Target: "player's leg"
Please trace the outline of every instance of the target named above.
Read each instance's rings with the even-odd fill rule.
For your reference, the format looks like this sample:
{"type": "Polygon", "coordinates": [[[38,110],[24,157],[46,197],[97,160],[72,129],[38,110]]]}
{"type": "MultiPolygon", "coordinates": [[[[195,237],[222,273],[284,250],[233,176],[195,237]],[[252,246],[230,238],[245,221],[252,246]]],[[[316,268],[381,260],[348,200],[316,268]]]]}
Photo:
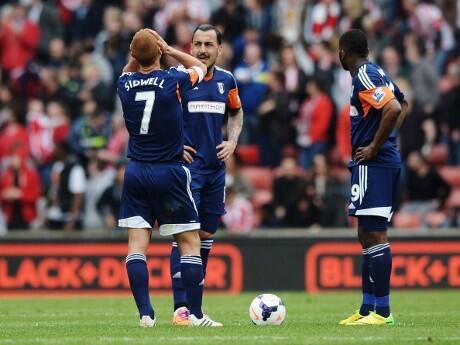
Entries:
{"type": "MultiPolygon", "coordinates": [[[[359,237],[362,245],[364,256],[366,257],[369,280],[371,284],[375,303],[375,312],[369,310],[372,300],[368,298],[367,303],[362,304],[363,312],[368,311],[368,315],[350,324],[357,325],[394,325],[394,320],[390,311],[390,279],[392,267],[392,257],[390,244],[388,240],[387,232],[393,209],[394,199],[396,192],[396,186],[399,180],[399,169],[368,167],[363,168],[362,184],[366,187],[361,191],[362,201],[359,210],[354,214],[358,216],[359,237]]],[[[363,286],[363,296],[365,291],[363,286]]]]}
{"type": "Polygon", "coordinates": [[[186,294],[186,296],[190,313],[200,319],[203,317],[202,310],[203,280],[204,280],[202,262],[200,255],[200,241],[198,231],[188,231],[181,233],[175,234],[174,238],[177,243],[180,254],[180,266],[182,281],[186,294]]]}
{"type": "Polygon", "coordinates": [[[189,326],[197,326],[210,327],[223,326],[220,323],[213,321],[207,316],[202,314],[202,307],[203,285],[204,281],[202,263],[200,255],[200,241],[198,233],[200,226],[197,209],[190,189],[191,177],[189,170],[184,167],[172,167],[169,171],[170,175],[158,177],[163,180],[161,184],[159,210],[158,217],[160,225],[160,234],[164,236],[168,236],[172,235],[176,241],[180,256],[181,276],[187,299],[190,310],[189,326]]]}
{"type": "Polygon", "coordinates": [[[147,260],[146,256],[151,234],[151,230],[154,219],[149,199],[149,192],[141,181],[143,181],[143,177],[138,174],[142,169],[138,165],[142,164],[131,160],[126,167],[118,225],[121,227],[128,228],[128,254],[126,258],[126,267],[131,290],[139,312],[141,327],[152,327],[155,323],[155,318],[154,311],[151,304],[149,294],[149,276],[147,266],[147,260]]]}
{"type": "Polygon", "coordinates": [[[361,226],[358,226],[358,238],[360,242],[362,249],[361,274],[362,301],[359,312],[360,316],[367,316],[370,312],[375,310],[375,297],[374,292],[373,281],[371,277],[369,268],[370,264],[369,256],[367,247],[365,246],[363,230],[362,230],[361,226]]]}
{"type": "Polygon", "coordinates": [[[206,277],[208,258],[212,248],[214,240],[214,235],[217,230],[221,217],[225,212],[225,171],[223,170],[211,175],[208,175],[206,183],[201,192],[200,199],[200,218],[201,228],[199,233],[201,241],[200,252],[203,263],[204,276],[206,277]]]}
{"type": "MultiPolygon", "coordinates": [[[[174,307],[174,311],[172,323],[174,325],[188,325],[188,304],[184,287],[181,276],[181,268],[179,248],[176,241],[173,240],[170,258],[170,271],[172,284],[174,307]]],[[[191,190],[195,205],[198,210],[200,209],[200,195],[202,187],[204,183],[204,177],[196,174],[192,177],[191,190]]]]}
{"type": "Polygon", "coordinates": [[[375,300],[375,313],[386,318],[390,316],[390,280],[392,265],[392,257],[390,244],[387,235],[388,219],[381,217],[366,216],[359,219],[363,235],[364,248],[367,251],[368,261],[369,276],[372,282],[375,300]]]}
{"type": "Polygon", "coordinates": [[[150,327],[154,325],[155,321],[155,316],[153,308],[150,301],[149,290],[149,275],[147,267],[147,261],[146,256],[151,234],[151,229],[134,229],[132,228],[128,230],[129,237],[128,246],[128,254],[126,258],[126,267],[131,290],[137,306],[141,320],[140,324],[144,327],[150,327]]]}

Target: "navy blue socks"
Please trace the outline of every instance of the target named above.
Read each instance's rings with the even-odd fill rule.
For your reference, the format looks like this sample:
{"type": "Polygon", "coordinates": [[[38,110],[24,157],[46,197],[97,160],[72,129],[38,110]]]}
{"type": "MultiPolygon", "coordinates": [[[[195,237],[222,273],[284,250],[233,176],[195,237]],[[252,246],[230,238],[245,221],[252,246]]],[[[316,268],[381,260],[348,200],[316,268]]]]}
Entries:
{"type": "Polygon", "coordinates": [[[390,314],[390,303],[389,299],[390,289],[390,280],[392,265],[392,256],[389,242],[388,243],[376,245],[367,249],[368,257],[369,255],[369,268],[370,276],[373,282],[374,291],[376,307],[375,312],[384,317],[388,317],[390,314]]]}
{"type": "Polygon", "coordinates": [[[374,311],[375,307],[375,298],[373,289],[373,285],[371,279],[369,269],[370,260],[369,259],[368,249],[362,249],[362,263],[361,267],[362,287],[362,303],[359,312],[362,316],[368,315],[370,311],[374,311]]]}
{"type": "Polygon", "coordinates": [[[131,290],[139,312],[140,317],[148,315],[154,320],[154,311],[151,304],[149,294],[149,275],[145,255],[140,253],[131,253],[126,258],[126,267],[131,290]]]}
{"type": "Polygon", "coordinates": [[[201,311],[202,302],[204,279],[202,261],[200,256],[181,256],[180,258],[181,274],[182,282],[186,292],[186,295],[189,307],[190,313],[195,315],[199,319],[203,318],[202,309],[201,311]]]}

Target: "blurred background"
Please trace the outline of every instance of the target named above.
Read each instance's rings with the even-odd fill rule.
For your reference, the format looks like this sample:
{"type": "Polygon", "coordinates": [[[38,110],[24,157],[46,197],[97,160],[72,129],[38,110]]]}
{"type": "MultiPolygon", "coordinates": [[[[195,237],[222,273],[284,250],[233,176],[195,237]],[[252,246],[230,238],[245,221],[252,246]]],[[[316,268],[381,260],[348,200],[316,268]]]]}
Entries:
{"type": "MultiPolygon", "coordinates": [[[[0,3],[0,233],[29,229],[32,233],[48,229],[59,231],[111,231],[115,229],[121,193],[128,136],[123,120],[115,85],[128,56],[130,39],[142,27],[154,28],[172,45],[188,53],[193,29],[200,23],[213,23],[223,32],[224,49],[218,65],[233,72],[238,84],[245,115],[244,127],[236,153],[227,165],[227,213],[222,220],[222,228],[235,233],[262,232],[266,229],[298,229],[316,233],[333,228],[354,228],[355,222],[347,216],[349,175],[346,165],[350,157],[349,128],[349,99],[351,80],[349,73],[342,70],[337,57],[338,36],[350,28],[362,28],[368,35],[372,60],[379,63],[404,92],[409,103],[409,114],[398,136],[404,164],[397,212],[392,226],[421,232],[425,229],[456,228],[460,220],[460,0],[455,0],[341,0],[185,0],[119,0],[105,1],[83,0],[20,0],[0,3]]],[[[164,60],[165,68],[176,62],[164,60]]]]}

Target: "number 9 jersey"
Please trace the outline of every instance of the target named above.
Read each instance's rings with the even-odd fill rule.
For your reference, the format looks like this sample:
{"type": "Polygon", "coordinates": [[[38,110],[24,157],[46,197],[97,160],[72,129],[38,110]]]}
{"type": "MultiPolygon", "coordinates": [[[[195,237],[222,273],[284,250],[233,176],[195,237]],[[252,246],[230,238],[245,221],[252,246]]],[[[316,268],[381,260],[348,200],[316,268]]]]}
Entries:
{"type": "Polygon", "coordinates": [[[182,156],[184,140],[183,128],[184,124],[180,95],[195,86],[199,79],[199,75],[195,68],[186,69],[182,67],[178,68],[173,67],[168,70],[156,70],[146,74],[138,72],[130,72],[122,74],[118,79],[117,90],[121,101],[125,123],[129,134],[128,157],[136,161],[151,162],[183,162],[182,156]]]}

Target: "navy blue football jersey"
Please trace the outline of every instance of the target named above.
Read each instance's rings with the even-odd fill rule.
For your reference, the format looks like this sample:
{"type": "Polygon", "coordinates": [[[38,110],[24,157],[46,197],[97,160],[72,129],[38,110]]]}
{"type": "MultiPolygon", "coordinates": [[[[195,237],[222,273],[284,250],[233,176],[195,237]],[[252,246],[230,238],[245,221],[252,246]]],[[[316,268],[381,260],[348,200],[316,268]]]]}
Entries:
{"type": "MultiPolygon", "coordinates": [[[[351,132],[351,140],[353,157],[357,148],[369,145],[372,141],[379,127],[383,108],[390,100],[395,98],[401,103],[404,99],[404,95],[379,66],[370,62],[367,62],[360,66],[357,73],[352,77],[352,86],[353,88],[350,102],[351,132]]],[[[379,166],[399,168],[401,164],[401,160],[399,151],[397,147],[397,134],[394,130],[386,141],[382,144],[377,155],[371,160],[365,163],[366,165],[373,166],[379,166]]],[[[356,161],[352,160],[349,165],[352,166],[358,165],[356,161]]]]}
{"type": "Polygon", "coordinates": [[[121,101],[125,123],[129,134],[128,157],[137,161],[154,162],[182,162],[184,138],[183,131],[183,117],[180,94],[189,90],[198,82],[198,74],[194,69],[176,68],[171,68],[167,70],[156,70],[146,74],[135,72],[124,73],[119,78],[117,86],[118,94],[121,101]]]}
{"type": "Polygon", "coordinates": [[[197,152],[192,163],[189,167],[192,172],[208,173],[225,168],[224,163],[217,158],[217,153],[216,146],[222,143],[222,128],[224,116],[227,110],[237,110],[241,108],[241,104],[235,79],[230,72],[216,66],[211,77],[205,79],[199,84],[183,93],[183,101],[185,132],[185,141],[186,145],[192,146],[197,152]]]}

